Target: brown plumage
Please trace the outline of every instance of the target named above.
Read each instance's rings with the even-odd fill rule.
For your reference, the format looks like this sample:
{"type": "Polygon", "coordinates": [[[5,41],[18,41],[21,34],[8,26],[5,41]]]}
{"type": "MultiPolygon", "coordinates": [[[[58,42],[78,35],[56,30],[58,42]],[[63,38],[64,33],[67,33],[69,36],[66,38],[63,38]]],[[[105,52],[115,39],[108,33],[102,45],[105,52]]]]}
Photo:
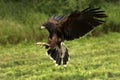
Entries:
{"type": "Polygon", "coordinates": [[[68,60],[69,55],[68,52],[68,51],[63,42],[65,41],[63,40],[73,40],[75,39],[83,36],[96,27],[104,22],[102,19],[106,17],[107,17],[105,13],[104,15],[104,11],[101,11],[100,8],[88,8],[82,11],[81,12],[76,10],[77,11],[72,12],[69,16],[63,15],[58,16],[56,15],[52,16],[49,20],[42,25],[42,28],[46,28],[48,30],[49,34],[48,43],[46,45],[47,49],[49,47],[51,48],[47,51],[50,56],[55,60],[56,64],[60,65],[61,64],[61,60],[63,60],[63,64],[66,65],[68,60]]]}

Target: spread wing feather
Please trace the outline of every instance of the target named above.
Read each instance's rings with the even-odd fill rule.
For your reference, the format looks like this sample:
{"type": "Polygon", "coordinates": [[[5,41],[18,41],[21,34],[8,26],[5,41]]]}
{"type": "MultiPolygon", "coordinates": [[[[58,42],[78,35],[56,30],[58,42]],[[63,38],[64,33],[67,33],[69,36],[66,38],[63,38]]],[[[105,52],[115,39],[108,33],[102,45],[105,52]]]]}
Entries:
{"type": "Polygon", "coordinates": [[[65,21],[62,25],[61,27],[61,31],[63,32],[64,39],[67,40],[75,40],[73,39],[81,37],[90,31],[97,26],[103,23],[104,21],[100,19],[107,17],[104,13],[104,11],[100,11],[99,9],[101,8],[97,8],[91,9],[92,8],[88,8],[80,12],[79,11],[75,11],[69,15],[65,21]]]}

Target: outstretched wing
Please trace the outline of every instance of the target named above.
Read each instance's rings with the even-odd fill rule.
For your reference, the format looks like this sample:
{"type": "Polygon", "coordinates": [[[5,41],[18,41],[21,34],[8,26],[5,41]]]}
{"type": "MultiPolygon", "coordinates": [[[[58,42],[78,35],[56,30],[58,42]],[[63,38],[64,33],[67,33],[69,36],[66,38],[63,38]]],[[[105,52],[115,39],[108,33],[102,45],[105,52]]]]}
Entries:
{"type": "Polygon", "coordinates": [[[75,11],[68,16],[66,20],[65,21],[64,19],[61,27],[61,31],[63,32],[64,39],[67,40],[75,40],[73,39],[81,37],[90,31],[97,26],[103,23],[104,21],[100,19],[107,17],[104,13],[104,11],[101,11],[100,8],[96,8],[92,9],[90,8],[88,8],[80,12],[79,11],[75,11]]]}

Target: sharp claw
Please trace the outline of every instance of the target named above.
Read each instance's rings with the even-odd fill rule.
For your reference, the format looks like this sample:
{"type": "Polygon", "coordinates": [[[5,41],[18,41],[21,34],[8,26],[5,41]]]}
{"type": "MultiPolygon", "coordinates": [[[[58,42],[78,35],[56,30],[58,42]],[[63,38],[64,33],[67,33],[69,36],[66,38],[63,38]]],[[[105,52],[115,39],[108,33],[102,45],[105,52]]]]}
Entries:
{"type": "Polygon", "coordinates": [[[45,45],[45,43],[39,42],[37,42],[36,45],[41,45],[39,46],[45,45]]]}
{"type": "Polygon", "coordinates": [[[49,46],[49,44],[40,42],[37,42],[36,45],[44,46],[48,45],[46,46],[49,46]]]}

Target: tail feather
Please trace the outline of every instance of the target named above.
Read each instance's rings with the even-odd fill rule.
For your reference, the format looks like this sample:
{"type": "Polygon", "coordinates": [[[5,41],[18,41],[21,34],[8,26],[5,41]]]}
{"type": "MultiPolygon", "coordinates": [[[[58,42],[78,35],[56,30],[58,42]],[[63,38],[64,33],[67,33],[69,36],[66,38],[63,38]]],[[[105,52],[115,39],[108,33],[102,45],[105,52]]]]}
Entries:
{"type": "Polygon", "coordinates": [[[67,65],[69,58],[68,50],[66,48],[65,55],[63,58],[63,65],[67,65]]]}
{"type": "Polygon", "coordinates": [[[57,53],[56,60],[56,64],[61,65],[61,57],[59,53],[57,53]]]}
{"type": "Polygon", "coordinates": [[[51,58],[56,61],[56,58],[57,54],[55,49],[50,49],[47,51],[48,55],[50,55],[51,58]]]}
{"type": "Polygon", "coordinates": [[[62,61],[63,63],[63,65],[67,65],[67,63],[69,59],[69,55],[68,50],[65,46],[65,45],[62,44],[61,47],[59,47],[52,49],[50,48],[47,52],[48,56],[49,54],[51,58],[55,61],[56,65],[61,65],[62,61]],[[63,49],[64,49],[64,50],[63,51],[63,49]]]}

